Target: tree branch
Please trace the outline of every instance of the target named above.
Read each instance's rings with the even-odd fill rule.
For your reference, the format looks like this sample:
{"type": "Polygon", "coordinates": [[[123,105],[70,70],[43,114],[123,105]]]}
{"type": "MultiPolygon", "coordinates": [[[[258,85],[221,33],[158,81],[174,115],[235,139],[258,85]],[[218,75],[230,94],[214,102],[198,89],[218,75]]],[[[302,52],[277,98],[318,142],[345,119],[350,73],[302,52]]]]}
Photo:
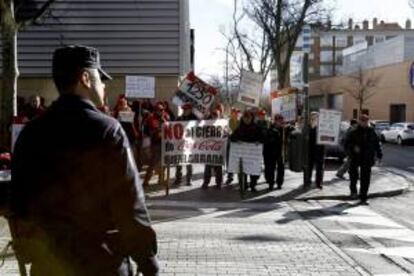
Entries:
{"type": "Polygon", "coordinates": [[[37,11],[35,15],[28,19],[17,22],[18,24],[19,30],[21,30],[28,26],[33,24],[40,18],[44,16],[54,2],[56,2],[56,0],[49,0],[43,4],[41,8],[37,11]]]}

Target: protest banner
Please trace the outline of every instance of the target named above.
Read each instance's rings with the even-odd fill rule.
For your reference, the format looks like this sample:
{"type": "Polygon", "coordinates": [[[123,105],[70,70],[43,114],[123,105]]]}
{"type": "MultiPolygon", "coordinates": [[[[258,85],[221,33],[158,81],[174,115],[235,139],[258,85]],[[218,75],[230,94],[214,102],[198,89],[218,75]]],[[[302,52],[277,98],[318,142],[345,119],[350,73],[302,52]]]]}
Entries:
{"type": "Polygon", "coordinates": [[[324,109],[320,109],[319,114],[318,128],[317,135],[317,144],[322,145],[338,145],[339,141],[339,136],[340,126],[342,115],[340,111],[324,109]]]}
{"type": "Polygon", "coordinates": [[[243,164],[243,170],[245,174],[252,175],[261,175],[261,170],[263,162],[263,148],[262,144],[258,144],[241,142],[235,142],[237,143],[232,142],[230,145],[230,152],[229,157],[228,172],[235,173],[239,173],[239,163],[241,157],[243,164]]]}
{"type": "Polygon", "coordinates": [[[303,59],[304,55],[303,52],[295,51],[294,53],[293,51],[290,61],[290,86],[293,87],[300,89],[303,89],[304,84],[303,77],[303,59]]]}
{"type": "Polygon", "coordinates": [[[133,123],[134,121],[135,114],[134,112],[126,111],[120,111],[118,115],[118,120],[121,122],[133,123]]]}
{"type": "Polygon", "coordinates": [[[206,164],[220,166],[225,165],[227,146],[227,141],[229,133],[228,120],[222,119],[217,120],[185,121],[167,122],[162,125],[162,166],[176,166],[186,164],[206,164]]]}
{"type": "Polygon", "coordinates": [[[192,72],[189,72],[180,84],[172,102],[178,106],[181,106],[185,103],[191,103],[193,106],[193,112],[197,117],[201,119],[208,115],[210,107],[214,100],[217,90],[213,87],[209,85],[199,78],[192,72]]]}
{"type": "Polygon", "coordinates": [[[126,76],[125,81],[126,81],[125,85],[126,89],[126,97],[130,99],[143,98],[154,98],[155,96],[155,79],[154,77],[144,76],[132,76],[128,75],[130,76],[126,76]]]}
{"type": "Polygon", "coordinates": [[[292,91],[287,91],[283,92],[275,91],[271,93],[272,105],[272,117],[276,114],[281,114],[284,118],[284,120],[288,122],[291,121],[295,121],[297,116],[297,96],[293,89],[292,91]]]}
{"type": "Polygon", "coordinates": [[[238,96],[238,102],[248,106],[257,107],[259,106],[261,93],[263,88],[263,76],[260,74],[243,70],[241,74],[241,78],[240,89],[238,96]]]}

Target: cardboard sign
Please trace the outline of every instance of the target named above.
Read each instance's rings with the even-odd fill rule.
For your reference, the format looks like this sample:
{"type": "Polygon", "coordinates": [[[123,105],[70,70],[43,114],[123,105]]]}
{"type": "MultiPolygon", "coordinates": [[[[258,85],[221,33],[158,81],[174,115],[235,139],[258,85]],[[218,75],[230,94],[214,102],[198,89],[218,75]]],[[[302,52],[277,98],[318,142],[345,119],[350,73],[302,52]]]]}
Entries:
{"type": "Polygon", "coordinates": [[[135,113],[133,112],[126,111],[122,111],[121,112],[120,111],[118,115],[118,119],[120,122],[124,122],[133,123],[134,121],[135,113]]]}
{"type": "Polygon", "coordinates": [[[263,154],[262,152],[263,148],[263,144],[246,143],[242,142],[234,143],[232,142],[230,146],[229,162],[228,167],[228,172],[239,173],[240,159],[242,159],[243,167],[243,173],[250,175],[261,175],[261,170],[263,162],[263,154]]]}
{"type": "Polygon", "coordinates": [[[290,86],[295,88],[302,89],[304,85],[303,78],[303,56],[304,58],[303,52],[293,52],[291,57],[290,64],[290,86]]]}
{"type": "Polygon", "coordinates": [[[12,124],[12,136],[11,134],[12,141],[12,145],[11,147],[13,153],[15,143],[16,143],[18,137],[23,129],[25,125],[23,124],[12,124]]]}
{"type": "Polygon", "coordinates": [[[341,122],[342,114],[340,111],[324,109],[320,109],[319,114],[318,126],[317,139],[317,144],[322,145],[338,145],[339,141],[340,124],[341,122]]]}
{"type": "Polygon", "coordinates": [[[272,117],[276,114],[281,114],[286,122],[291,121],[295,121],[297,116],[297,95],[294,93],[283,93],[273,92],[272,95],[272,117]]]}
{"type": "Polygon", "coordinates": [[[248,106],[257,107],[259,106],[261,93],[263,88],[263,76],[260,74],[243,70],[241,74],[241,78],[240,89],[238,97],[238,102],[242,103],[248,106]]]}
{"type": "Polygon", "coordinates": [[[183,80],[179,86],[176,94],[173,99],[173,103],[177,105],[177,106],[181,106],[185,103],[191,103],[193,106],[193,112],[197,117],[201,119],[209,114],[210,107],[214,100],[215,96],[217,92],[215,88],[209,85],[196,76],[191,71],[183,80]]]}
{"type": "Polygon", "coordinates": [[[175,166],[185,164],[206,164],[218,166],[222,166],[225,164],[227,149],[227,142],[229,133],[228,120],[222,119],[217,120],[187,121],[167,122],[162,125],[162,166],[175,166]]]}
{"type": "Polygon", "coordinates": [[[141,98],[154,98],[155,96],[155,78],[153,77],[141,76],[126,76],[126,97],[130,99],[141,98]]]}

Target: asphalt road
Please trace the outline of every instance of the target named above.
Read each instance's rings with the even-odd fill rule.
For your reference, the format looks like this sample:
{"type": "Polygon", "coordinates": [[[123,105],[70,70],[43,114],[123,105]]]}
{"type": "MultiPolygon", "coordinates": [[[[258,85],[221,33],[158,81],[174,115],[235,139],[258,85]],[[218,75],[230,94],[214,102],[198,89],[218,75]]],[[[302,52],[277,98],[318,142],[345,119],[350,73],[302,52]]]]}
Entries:
{"type": "Polygon", "coordinates": [[[383,155],[384,153],[383,162],[384,166],[394,167],[397,168],[414,172],[414,145],[408,145],[400,146],[393,144],[383,144],[383,155]]]}

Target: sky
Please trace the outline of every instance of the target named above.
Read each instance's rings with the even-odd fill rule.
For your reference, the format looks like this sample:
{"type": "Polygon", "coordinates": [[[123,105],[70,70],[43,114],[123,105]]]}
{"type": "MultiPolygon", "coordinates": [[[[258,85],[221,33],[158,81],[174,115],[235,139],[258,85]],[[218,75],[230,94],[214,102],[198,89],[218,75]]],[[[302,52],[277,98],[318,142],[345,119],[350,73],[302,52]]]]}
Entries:
{"type": "MultiPolygon", "coordinates": [[[[223,36],[220,31],[224,29],[228,31],[232,18],[233,0],[190,0],[190,20],[191,28],[195,28],[195,70],[196,74],[203,78],[207,79],[213,75],[223,76],[224,72],[224,67],[223,62],[225,58],[224,49],[226,46],[226,40],[223,36]]],[[[397,22],[404,27],[406,19],[410,18],[413,22],[414,27],[414,9],[409,8],[408,0],[325,0],[334,8],[333,19],[346,23],[351,16],[355,22],[361,22],[365,19],[369,20],[371,25],[373,17],[377,17],[379,21],[383,20],[387,22],[397,22]]]]}

